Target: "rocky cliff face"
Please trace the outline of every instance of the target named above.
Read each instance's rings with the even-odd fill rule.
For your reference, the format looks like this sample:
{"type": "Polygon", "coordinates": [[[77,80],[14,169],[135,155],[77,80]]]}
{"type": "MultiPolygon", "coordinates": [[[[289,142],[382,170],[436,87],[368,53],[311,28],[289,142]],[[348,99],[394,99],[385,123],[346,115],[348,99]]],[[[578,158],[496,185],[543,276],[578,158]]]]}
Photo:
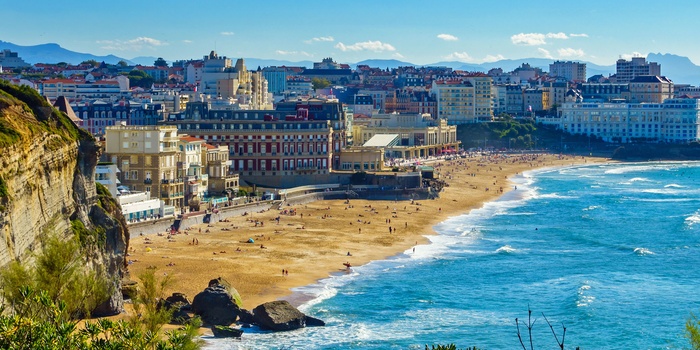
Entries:
{"type": "Polygon", "coordinates": [[[63,237],[72,236],[71,221],[79,220],[89,230],[105,231],[100,243],[86,248],[86,262],[90,267],[108,275],[115,290],[111,299],[97,310],[96,315],[117,314],[122,308],[121,278],[126,271],[125,254],[128,247],[128,233],[125,221],[117,205],[104,196],[98,196],[94,179],[95,168],[98,158],[99,147],[91,136],[80,130],[63,114],[50,107],[39,95],[27,89],[19,89],[0,82],[0,233],[0,267],[12,261],[31,259],[31,253],[41,249],[42,237],[46,234],[56,234],[63,237]]]}

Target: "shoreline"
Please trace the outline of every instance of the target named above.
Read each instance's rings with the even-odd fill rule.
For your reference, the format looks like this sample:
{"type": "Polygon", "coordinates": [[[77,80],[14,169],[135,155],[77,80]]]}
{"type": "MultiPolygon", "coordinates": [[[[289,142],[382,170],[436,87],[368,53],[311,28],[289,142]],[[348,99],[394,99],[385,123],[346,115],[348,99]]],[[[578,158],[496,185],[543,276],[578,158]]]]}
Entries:
{"type": "Polygon", "coordinates": [[[566,166],[609,162],[606,158],[574,157],[536,154],[532,160],[522,160],[522,155],[496,159],[484,157],[459,159],[435,163],[436,170],[449,185],[438,199],[418,201],[412,204],[408,201],[339,200],[316,201],[305,205],[283,207],[279,212],[270,210],[211,224],[197,225],[184,234],[171,237],[133,237],[129,254],[131,278],[135,279],[144,268],[153,266],[174,276],[176,285],[166,291],[168,295],[173,292],[184,292],[190,299],[206,287],[207,280],[221,276],[230,281],[243,297],[243,308],[251,309],[264,302],[291,298],[294,305],[298,306],[319,297],[302,293],[300,289],[321,285],[322,281],[343,273],[342,263],[346,261],[355,266],[362,266],[374,261],[387,260],[429,243],[428,235],[436,235],[435,226],[453,217],[466,214],[490,201],[498,200],[514,189],[513,177],[526,171],[566,166]],[[285,209],[300,215],[282,216],[285,209]],[[257,243],[244,243],[246,235],[257,243]],[[289,270],[289,275],[283,276],[282,269],[289,270]],[[394,233],[386,233],[389,226],[394,233]],[[392,219],[399,224],[391,224],[392,219]]]}

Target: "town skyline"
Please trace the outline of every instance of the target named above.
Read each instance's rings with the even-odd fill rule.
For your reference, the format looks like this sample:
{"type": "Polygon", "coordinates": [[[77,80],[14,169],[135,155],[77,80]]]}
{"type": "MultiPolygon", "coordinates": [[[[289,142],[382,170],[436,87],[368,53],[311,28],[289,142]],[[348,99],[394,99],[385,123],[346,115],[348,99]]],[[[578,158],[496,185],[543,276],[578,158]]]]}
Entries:
{"type": "Polygon", "coordinates": [[[162,57],[167,60],[196,59],[213,50],[228,57],[250,57],[291,61],[319,61],[325,57],[332,57],[339,62],[357,62],[366,59],[394,59],[422,65],[443,61],[456,61],[476,64],[507,59],[530,58],[583,61],[604,65],[612,64],[618,59],[645,55],[650,52],[671,53],[688,57],[694,62],[700,61],[700,49],[684,43],[678,34],[700,5],[672,3],[656,8],[651,1],[635,2],[635,6],[615,9],[600,1],[587,2],[585,8],[573,3],[557,3],[555,7],[544,1],[529,2],[527,7],[511,2],[484,5],[457,1],[442,1],[426,6],[414,1],[372,3],[367,1],[356,2],[346,8],[329,9],[326,2],[306,1],[296,7],[273,4],[205,2],[194,7],[177,1],[168,6],[156,3],[127,0],[119,4],[123,10],[96,15],[95,9],[84,1],[20,3],[8,7],[0,27],[3,40],[25,46],[56,43],[69,50],[100,55],[114,55],[128,59],[144,56],[162,57]],[[647,24],[649,8],[654,8],[655,18],[675,18],[664,22],[664,31],[647,24]],[[61,18],[71,19],[73,25],[63,25],[61,18]]]}

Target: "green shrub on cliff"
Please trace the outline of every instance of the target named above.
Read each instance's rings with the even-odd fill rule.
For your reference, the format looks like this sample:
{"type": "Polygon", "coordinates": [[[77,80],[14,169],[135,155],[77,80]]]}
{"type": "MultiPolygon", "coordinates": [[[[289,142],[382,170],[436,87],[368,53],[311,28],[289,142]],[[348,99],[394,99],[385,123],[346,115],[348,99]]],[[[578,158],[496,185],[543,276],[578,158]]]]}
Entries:
{"type": "Polygon", "coordinates": [[[4,147],[16,144],[21,138],[28,139],[39,134],[47,133],[59,135],[63,140],[74,141],[84,138],[91,138],[90,134],[75,125],[66,114],[61,112],[54,108],[35,90],[27,86],[16,86],[0,80],[0,146],[4,147]],[[20,106],[21,112],[17,109],[9,110],[9,106],[20,106]]]}
{"type": "Polygon", "coordinates": [[[64,305],[59,316],[61,320],[69,320],[88,316],[95,307],[106,300],[109,294],[107,278],[87,269],[83,266],[83,256],[79,244],[76,239],[62,240],[55,236],[50,236],[45,239],[41,253],[35,257],[35,263],[31,265],[14,261],[0,271],[0,280],[1,294],[7,307],[15,311],[19,308],[40,309],[46,305],[30,304],[31,300],[21,293],[26,288],[41,291],[54,303],[64,305]]]}

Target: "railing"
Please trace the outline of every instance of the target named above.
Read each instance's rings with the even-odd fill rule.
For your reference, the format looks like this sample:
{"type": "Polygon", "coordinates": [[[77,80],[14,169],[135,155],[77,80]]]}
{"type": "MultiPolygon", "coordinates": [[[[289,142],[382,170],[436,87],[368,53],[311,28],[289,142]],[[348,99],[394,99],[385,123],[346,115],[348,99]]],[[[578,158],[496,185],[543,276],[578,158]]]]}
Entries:
{"type": "Polygon", "coordinates": [[[152,179],[148,178],[144,180],[144,184],[152,184],[152,179]]]}
{"type": "Polygon", "coordinates": [[[176,179],[161,179],[161,184],[180,184],[184,182],[184,179],[182,178],[178,178],[176,179]]]}

